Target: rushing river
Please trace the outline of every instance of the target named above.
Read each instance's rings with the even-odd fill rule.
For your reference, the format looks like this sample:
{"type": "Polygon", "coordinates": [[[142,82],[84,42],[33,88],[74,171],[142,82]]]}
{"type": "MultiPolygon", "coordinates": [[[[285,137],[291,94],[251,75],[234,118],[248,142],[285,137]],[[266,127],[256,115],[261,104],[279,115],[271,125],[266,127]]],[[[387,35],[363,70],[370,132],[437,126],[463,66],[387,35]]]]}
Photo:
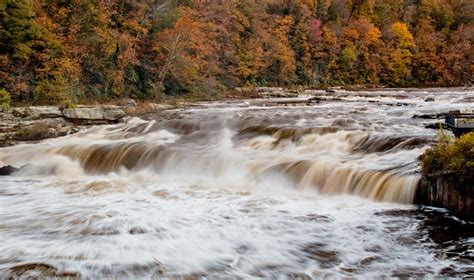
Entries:
{"type": "Polygon", "coordinates": [[[207,103],[188,109],[167,111],[144,119],[132,118],[118,125],[99,126],[65,137],[0,149],[0,161],[17,166],[27,165],[15,176],[0,178],[0,278],[11,276],[105,278],[179,278],[183,277],[234,278],[284,278],[435,276],[474,276],[474,225],[457,219],[441,209],[423,208],[412,205],[418,180],[416,159],[434,140],[437,132],[424,126],[437,121],[422,117],[457,109],[474,109],[474,90],[439,90],[421,91],[391,90],[353,93],[341,91],[336,93],[312,92],[320,97],[320,103],[300,103],[308,97],[207,103]],[[430,96],[436,97],[434,102],[424,102],[430,96]]]}

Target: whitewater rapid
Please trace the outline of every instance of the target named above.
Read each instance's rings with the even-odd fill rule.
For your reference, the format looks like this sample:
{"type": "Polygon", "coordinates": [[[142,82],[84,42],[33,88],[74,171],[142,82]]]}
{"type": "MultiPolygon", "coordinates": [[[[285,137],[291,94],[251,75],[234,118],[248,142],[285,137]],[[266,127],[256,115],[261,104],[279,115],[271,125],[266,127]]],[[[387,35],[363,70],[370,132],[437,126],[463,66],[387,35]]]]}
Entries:
{"type": "MultiPolygon", "coordinates": [[[[131,118],[120,124],[94,127],[65,137],[0,149],[0,161],[23,168],[14,176],[0,178],[0,276],[22,276],[101,278],[199,277],[218,278],[272,278],[412,276],[463,276],[472,274],[474,266],[457,255],[449,257],[431,237],[424,223],[432,210],[422,210],[412,205],[419,177],[416,158],[435,141],[436,130],[425,129],[425,125],[438,120],[416,117],[474,107],[466,98],[474,98],[473,90],[440,90],[348,92],[342,91],[330,95],[323,92],[311,92],[321,98],[320,104],[297,103],[308,96],[289,100],[254,100],[203,103],[193,108],[168,111],[142,119],[131,118]],[[436,97],[434,102],[423,101],[430,96],[436,97]]],[[[474,244],[471,236],[453,242],[471,252],[474,244]]],[[[467,260],[472,260],[472,253],[467,253],[467,260]]]]}

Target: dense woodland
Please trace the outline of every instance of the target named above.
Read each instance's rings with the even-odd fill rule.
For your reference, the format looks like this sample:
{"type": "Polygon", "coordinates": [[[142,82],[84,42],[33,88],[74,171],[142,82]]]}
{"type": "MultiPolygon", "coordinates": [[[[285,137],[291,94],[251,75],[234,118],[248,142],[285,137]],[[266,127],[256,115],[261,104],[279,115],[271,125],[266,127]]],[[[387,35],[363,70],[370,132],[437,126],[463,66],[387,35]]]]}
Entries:
{"type": "Polygon", "coordinates": [[[474,68],[474,0],[468,0],[20,0],[0,0],[0,100],[10,94],[12,102],[51,104],[67,101],[74,102],[93,100],[103,101],[118,98],[152,99],[175,95],[200,96],[215,96],[237,86],[290,86],[301,85],[311,87],[356,84],[394,86],[455,86],[472,84],[474,68]]]}

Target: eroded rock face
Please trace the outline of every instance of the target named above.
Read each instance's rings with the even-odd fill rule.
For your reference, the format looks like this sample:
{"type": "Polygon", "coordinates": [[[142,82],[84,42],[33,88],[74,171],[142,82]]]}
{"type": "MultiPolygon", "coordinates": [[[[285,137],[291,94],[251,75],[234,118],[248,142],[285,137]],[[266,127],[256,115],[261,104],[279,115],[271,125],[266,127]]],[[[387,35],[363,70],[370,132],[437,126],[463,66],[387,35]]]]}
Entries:
{"type": "Polygon", "coordinates": [[[446,208],[459,217],[470,221],[474,221],[474,174],[466,174],[446,173],[444,174],[436,174],[425,176],[423,176],[417,189],[416,199],[416,203],[419,204],[446,208]]]}

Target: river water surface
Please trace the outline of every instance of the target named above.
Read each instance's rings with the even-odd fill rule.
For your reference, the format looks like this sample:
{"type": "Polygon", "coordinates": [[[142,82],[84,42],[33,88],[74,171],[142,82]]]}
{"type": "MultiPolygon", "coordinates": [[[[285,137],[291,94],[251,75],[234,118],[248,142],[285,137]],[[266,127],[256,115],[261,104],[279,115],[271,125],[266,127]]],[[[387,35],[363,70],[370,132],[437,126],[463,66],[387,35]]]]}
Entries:
{"type": "Polygon", "coordinates": [[[437,122],[427,116],[458,109],[474,109],[474,91],[463,89],[433,89],[429,90],[390,90],[363,92],[310,93],[319,96],[319,103],[301,103],[308,98],[251,100],[205,103],[187,109],[167,111],[144,119],[132,118],[121,124],[94,127],[70,136],[0,149],[0,161],[16,166],[28,164],[13,176],[0,178],[0,277],[11,277],[156,278],[206,277],[211,278],[279,278],[445,276],[474,276],[474,237],[472,224],[457,219],[442,209],[424,208],[413,205],[418,176],[416,159],[435,139],[437,131],[425,128],[426,124],[437,122]],[[430,96],[436,97],[434,102],[424,102],[430,96]]]}

